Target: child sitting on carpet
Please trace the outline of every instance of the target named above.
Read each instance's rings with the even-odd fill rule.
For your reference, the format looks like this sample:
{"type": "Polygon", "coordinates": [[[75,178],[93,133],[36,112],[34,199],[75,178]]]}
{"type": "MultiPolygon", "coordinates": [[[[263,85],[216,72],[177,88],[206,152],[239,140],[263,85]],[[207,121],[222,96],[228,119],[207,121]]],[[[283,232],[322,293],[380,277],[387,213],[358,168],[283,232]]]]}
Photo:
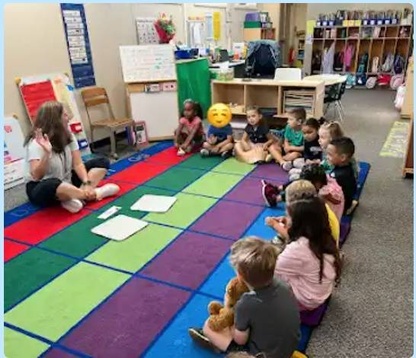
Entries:
{"type": "Polygon", "coordinates": [[[328,218],[328,213],[322,198],[315,196],[309,198],[296,200],[286,205],[287,217],[280,218],[279,231],[282,237],[288,237],[287,244],[277,259],[275,277],[283,280],[289,284],[297,300],[301,311],[315,309],[325,302],[332,293],[334,286],[339,281],[341,273],[341,261],[339,252],[332,236],[328,218]]]}
{"type": "MultiPolygon", "coordinates": [[[[286,205],[290,205],[290,203],[301,199],[305,199],[313,197],[317,195],[317,190],[316,186],[311,182],[307,180],[300,179],[289,184],[285,190],[286,191],[281,193],[286,200],[286,205]]],[[[327,213],[332,236],[336,243],[337,247],[339,246],[340,228],[340,222],[336,215],[328,204],[326,204],[327,213]]],[[[279,232],[280,226],[280,218],[276,217],[266,217],[265,224],[271,227],[277,232],[277,236],[272,240],[272,243],[281,246],[287,241],[288,237],[281,237],[279,232]]]]}
{"type": "Polygon", "coordinates": [[[269,148],[274,141],[274,137],[270,132],[268,126],[263,119],[259,108],[254,106],[247,109],[247,119],[248,123],[245,129],[241,140],[235,144],[235,155],[238,160],[251,164],[265,162],[269,148]]]}
{"type": "Polygon", "coordinates": [[[283,282],[273,277],[279,250],[273,245],[258,238],[249,237],[238,241],[232,245],[230,261],[236,271],[239,278],[245,282],[250,289],[250,292],[244,293],[234,307],[234,326],[219,332],[212,331],[206,322],[203,329],[190,328],[189,333],[191,338],[206,348],[227,353],[238,351],[245,351],[253,355],[262,354],[267,357],[290,358],[297,347],[300,336],[300,319],[296,301],[288,286],[283,282]]]}
{"type": "Polygon", "coordinates": [[[233,132],[231,125],[229,123],[222,127],[218,127],[210,125],[208,129],[206,141],[203,143],[203,147],[200,152],[201,156],[205,157],[213,155],[219,155],[224,158],[228,158],[232,155],[232,151],[234,147],[233,132]]]}
{"type": "Polygon", "coordinates": [[[271,155],[276,161],[285,171],[289,171],[292,167],[292,161],[301,157],[304,149],[304,139],[302,131],[302,125],[306,118],[306,112],[302,107],[297,109],[294,109],[288,112],[288,121],[284,133],[283,144],[280,142],[274,144],[270,146],[269,151],[271,155]]]}
{"type": "Polygon", "coordinates": [[[327,159],[329,164],[333,166],[333,168],[329,175],[332,178],[334,178],[342,189],[345,201],[344,208],[344,214],[351,214],[358,204],[358,202],[354,199],[357,189],[357,183],[352,161],[350,160],[353,158],[355,150],[355,146],[352,140],[347,137],[342,137],[337,139],[332,140],[328,146],[327,151],[327,159]]]}
{"type": "MultiPolygon", "coordinates": [[[[309,118],[303,123],[302,128],[303,135],[304,139],[304,146],[303,157],[293,160],[293,167],[289,172],[289,180],[291,181],[299,179],[302,167],[306,164],[315,163],[319,163],[322,159],[322,149],[319,143],[319,138],[318,131],[320,127],[320,121],[314,118],[309,118]]],[[[322,118],[321,121],[325,121],[322,118]]]]}
{"type": "Polygon", "coordinates": [[[200,104],[189,99],[184,102],[183,116],[180,118],[178,127],[175,131],[174,138],[174,144],[177,149],[178,147],[178,155],[182,156],[195,150],[199,150],[199,149],[204,141],[204,131],[202,121],[203,114],[200,104]]]}

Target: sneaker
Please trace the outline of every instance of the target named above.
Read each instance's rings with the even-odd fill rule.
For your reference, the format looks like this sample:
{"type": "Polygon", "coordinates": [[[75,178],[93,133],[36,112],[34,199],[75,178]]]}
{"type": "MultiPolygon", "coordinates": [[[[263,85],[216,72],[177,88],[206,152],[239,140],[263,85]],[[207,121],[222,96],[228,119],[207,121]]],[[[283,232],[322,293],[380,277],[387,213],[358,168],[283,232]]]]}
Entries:
{"type": "Polygon", "coordinates": [[[357,200],[353,200],[351,205],[350,208],[347,209],[346,214],[348,216],[352,215],[357,207],[359,203],[357,200]]]}
{"type": "Polygon", "coordinates": [[[218,348],[214,346],[211,342],[204,334],[202,330],[203,329],[195,328],[189,328],[188,332],[192,340],[196,342],[199,345],[204,348],[209,349],[213,351],[218,354],[222,353],[221,352],[218,348]]]}
{"type": "Polygon", "coordinates": [[[289,180],[290,182],[300,179],[300,174],[295,173],[290,175],[289,176],[289,180]]]}
{"type": "Polygon", "coordinates": [[[179,148],[177,152],[177,155],[179,156],[183,156],[187,153],[181,148],[179,148]]]}
{"type": "Polygon", "coordinates": [[[222,153],[221,156],[222,158],[227,159],[231,157],[232,156],[232,152],[230,151],[226,151],[222,153]]]}
{"type": "Polygon", "coordinates": [[[284,170],[288,172],[291,168],[292,170],[292,163],[290,162],[285,162],[281,164],[281,166],[283,169],[284,170]]]}
{"type": "Polygon", "coordinates": [[[119,192],[120,188],[118,185],[114,184],[106,184],[101,187],[95,189],[96,193],[96,200],[101,200],[108,197],[116,195],[119,192]]]}
{"type": "Polygon", "coordinates": [[[207,149],[204,148],[200,150],[200,155],[203,157],[207,157],[211,154],[210,153],[207,149]]]}
{"type": "Polygon", "coordinates": [[[82,209],[84,205],[83,204],[80,200],[76,199],[72,199],[67,201],[61,202],[61,206],[65,209],[71,213],[75,213],[79,212],[82,209]]]}
{"type": "Polygon", "coordinates": [[[269,207],[276,207],[277,203],[277,196],[276,189],[272,184],[266,183],[266,182],[262,180],[262,195],[266,205],[269,207]]]}

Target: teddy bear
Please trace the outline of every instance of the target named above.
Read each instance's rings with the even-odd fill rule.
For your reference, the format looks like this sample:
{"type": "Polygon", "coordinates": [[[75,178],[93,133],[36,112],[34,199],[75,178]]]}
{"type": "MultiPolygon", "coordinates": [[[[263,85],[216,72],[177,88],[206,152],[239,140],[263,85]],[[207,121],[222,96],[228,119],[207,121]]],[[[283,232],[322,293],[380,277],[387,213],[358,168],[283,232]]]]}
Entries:
{"type": "Polygon", "coordinates": [[[224,299],[224,306],[219,302],[213,301],[208,305],[208,309],[210,316],[208,320],[208,324],[210,328],[214,331],[218,332],[228,327],[231,327],[234,323],[234,307],[235,305],[242,295],[244,293],[249,291],[249,289],[245,283],[241,280],[236,277],[229,281],[226,287],[226,291],[224,299]]]}

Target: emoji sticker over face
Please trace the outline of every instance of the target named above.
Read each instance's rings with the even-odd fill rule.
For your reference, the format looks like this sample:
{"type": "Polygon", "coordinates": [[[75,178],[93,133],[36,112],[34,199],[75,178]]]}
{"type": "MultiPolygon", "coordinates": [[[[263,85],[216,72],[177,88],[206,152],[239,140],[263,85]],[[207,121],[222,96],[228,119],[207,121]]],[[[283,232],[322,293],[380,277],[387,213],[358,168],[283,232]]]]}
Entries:
{"type": "Polygon", "coordinates": [[[232,114],[230,108],[226,105],[222,103],[218,103],[213,105],[209,108],[207,116],[209,123],[215,127],[220,128],[221,128],[229,124],[230,120],[231,122],[232,114]]]}

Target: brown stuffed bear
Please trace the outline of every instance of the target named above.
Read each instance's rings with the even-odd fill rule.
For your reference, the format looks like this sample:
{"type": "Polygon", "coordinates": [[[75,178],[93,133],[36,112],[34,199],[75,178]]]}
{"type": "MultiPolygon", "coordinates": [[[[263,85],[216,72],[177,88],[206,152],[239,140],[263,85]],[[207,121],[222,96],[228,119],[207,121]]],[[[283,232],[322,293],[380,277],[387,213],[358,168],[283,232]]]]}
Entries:
{"type": "Polygon", "coordinates": [[[226,292],[224,300],[224,306],[219,302],[213,301],[208,305],[208,309],[210,316],[208,320],[208,324],[210,328],[214,331],[218,332],[228,327],[231,327],[234,323],[234,307],[236,303],[242,295],[244,293],[249,291],[249,290],[245,283],[240,280],[237,277],[230,280],[226,288],[226,292]]]}

